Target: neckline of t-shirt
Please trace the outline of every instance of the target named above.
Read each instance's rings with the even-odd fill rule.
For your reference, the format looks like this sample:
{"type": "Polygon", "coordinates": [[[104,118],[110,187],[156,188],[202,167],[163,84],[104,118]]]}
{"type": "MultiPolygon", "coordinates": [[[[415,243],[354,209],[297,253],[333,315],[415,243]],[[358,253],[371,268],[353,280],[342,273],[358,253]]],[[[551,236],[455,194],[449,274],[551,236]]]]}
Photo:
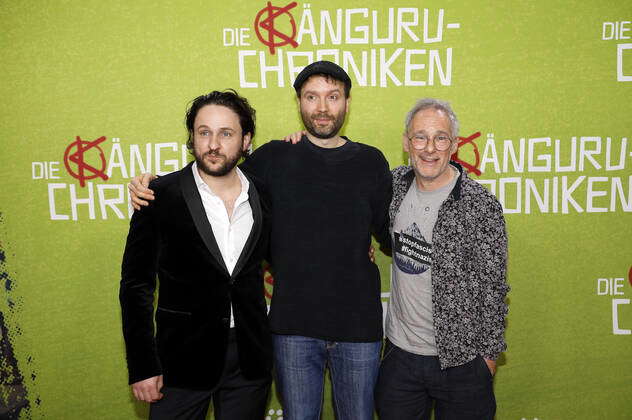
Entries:
{"type": "Polygon", "coordinates": [[[324,153],[334,153],[337,151],[342,151],[348,149],[350,144],[353,142],[345,136],[339,136],[346,141],[341,145],[336,147],[330,148],[323,147],[319,146],[311,141],[305,134],[302,140],[302,142],[308,143],[308,147],[309,147],[320,152],[321,151],[324,153]]]}
{"type": "Polygon", "coordinates": [[[411,187],[415,188],[416,193],[422,197],[427,198],[446,194],[447,196],[452,190],[456,184],[457,181],[460,174],[459,170],[451,164],[449,166],[453,171],[453,177],[449,183],[435,190],[429,191],[424,191],[419,189],[416,182],[412,183],[411,187]]]}
{"type": "Polygon", "coordinates": [[[347,141],[341,146],[333,148],[326,148],[320,147],[313,143],[308,138],[304,138],[300,143],[310,143],[303,146],[308,150],[308,152],[316,156],[322,160],[327,164],[338,164],[343,163],[351,159],[356,155],[357,149],[357,144],[344,136],[340,136],[347,141]]]}

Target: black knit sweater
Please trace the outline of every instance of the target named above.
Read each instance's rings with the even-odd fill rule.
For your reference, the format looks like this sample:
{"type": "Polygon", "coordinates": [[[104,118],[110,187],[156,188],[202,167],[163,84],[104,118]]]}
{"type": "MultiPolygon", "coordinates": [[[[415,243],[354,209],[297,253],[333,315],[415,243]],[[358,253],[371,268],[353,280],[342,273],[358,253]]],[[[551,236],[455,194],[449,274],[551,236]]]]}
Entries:
{"type": "Polygon", "coordinates": [[[242,169],[263,180],[271,204],[272,220],[270,260],[273,267],[274,285],[270,316],[271,328],[274,333],[308,336],[333,341],[360,342],[379,341],[382,337],[382,309],[380,295],[380,278],[378,268],[368,258],[371,232],[382,243],[388,243],[388,208],[391,198],[391,177],[386,159],[377,148],[349,141],[342,146],[332,149],[319,148],[305,137],[296,145],[279,141],[272,141],[258,148],[242,165],[242,169]]]}

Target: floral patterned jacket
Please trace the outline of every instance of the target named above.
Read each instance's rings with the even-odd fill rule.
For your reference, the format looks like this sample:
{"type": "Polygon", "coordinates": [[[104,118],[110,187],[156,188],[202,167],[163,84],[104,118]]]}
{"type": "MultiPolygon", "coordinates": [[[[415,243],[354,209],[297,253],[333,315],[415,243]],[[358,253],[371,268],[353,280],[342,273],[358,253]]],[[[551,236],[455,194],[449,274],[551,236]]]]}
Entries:
{"type": "MultiPolygon", "coordinates": [[[[502,207],[493,194],[469,177],[459,164],[451,162],[460,172],[460,176],[450,194],[441,206],[433,232],[432,300],[435,335],[440,364],[443,369],[464,364],[479,355],[488,359],[495,359],[507,348],[504,339],[505,320],[508,310],[505,298],[509,288],[506,282],[507,238],[502,207]]],[[[414,178],[414,172],[411,166],[401,166],[393,170],[393,198],[389,209],[391,237],[395,216],[414,178]]]]}

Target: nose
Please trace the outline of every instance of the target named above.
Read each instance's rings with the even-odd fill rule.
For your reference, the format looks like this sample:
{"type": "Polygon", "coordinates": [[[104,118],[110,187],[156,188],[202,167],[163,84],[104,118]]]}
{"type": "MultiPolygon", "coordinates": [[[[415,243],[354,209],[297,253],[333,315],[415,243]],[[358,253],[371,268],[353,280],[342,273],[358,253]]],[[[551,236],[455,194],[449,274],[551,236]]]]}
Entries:
{"type": "Polygon", "coordinates": [[[218,136],[220,136],[218,134],[214,134],[214,135],[209,136],[208,145],[209,149],[212,150],[216,150],[220,148],[220,140],[218,136]]]}
{"type": "Polygon", "coordinates": [[[432,138],[428,138],[427,143],[425,148],[427,152],[432,153],[436,150],[435,149],[434,137],[430,137],[432,138]]]}
{"type": "Polygon", "coordinates": [[[322,97],[324,98],[320,98],[318,102],[318,111],[321,112],[326,112],[327,110],[327,103],[326,98],[322,97]]]}

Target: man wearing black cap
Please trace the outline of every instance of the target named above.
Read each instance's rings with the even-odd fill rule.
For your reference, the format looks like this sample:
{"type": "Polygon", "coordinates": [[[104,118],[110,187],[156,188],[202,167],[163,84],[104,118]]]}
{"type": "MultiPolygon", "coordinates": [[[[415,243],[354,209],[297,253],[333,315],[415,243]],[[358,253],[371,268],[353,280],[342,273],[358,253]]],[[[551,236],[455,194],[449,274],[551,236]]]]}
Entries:
{"type": "Polygon", "coordinates": [[[257,149],[243,167],[263,178],[272,200],[271,256],[275,282],[270,314],[274,348],[277,387],[281,392],[285,419],[318,419],[321,406],[325,365],[329,365],[338,419],[373,419],[373,390],[378,369],[382,335],[382,314],[379,271],[367,256],[372,231],[380,241],[389,241],[387,211],[390,202],[391,178],[387,161],[379,150],[338,135],[348,110],[351,81],[343,69],[331,62],[321,61],[307,66],[297,77],[294,85],[306,134],[297,145],[273,141],[257,149]]]}
{"type": "MultiPolygon", "coordinates": [[[[339,135],[349,106],[351,80],[342,68],[332,62],[320,61],[309,65],[298,75],[294,84],[306,133],[298,144],[294,145],[281,141],[272,141],[259,147],[240,168],[262,179],[272,202],[271,261],[274,271],[274,291],[269,318],[273,339],[277,388],[281,394],[285,420],[320,419],[325,366],[329,365],[337,419],[373,419],[373,392],[378,372],[382,335],[381,283],[377,266],[369,260],[367,253],[373,233],[381,243],[389,244],[388,209],[391,198],[391,177],[386,159],[379,150],[339,135]]],[[[129,189],[143,198],[151,198],[137,177],[129,189]]]]}

